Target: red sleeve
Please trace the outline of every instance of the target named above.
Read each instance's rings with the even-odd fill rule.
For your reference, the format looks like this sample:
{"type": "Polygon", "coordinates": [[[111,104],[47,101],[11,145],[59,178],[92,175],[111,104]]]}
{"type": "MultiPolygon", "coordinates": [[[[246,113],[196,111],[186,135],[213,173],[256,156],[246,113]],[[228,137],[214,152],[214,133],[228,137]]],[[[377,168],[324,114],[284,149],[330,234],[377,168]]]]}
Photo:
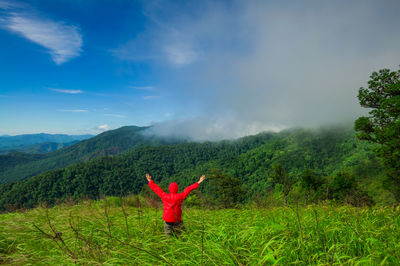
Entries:
{"type": "Polygon", "coordinates": [[[193,184],[184,189],[183,193],[182,191],[183,196],[183,200],[184,199],[188,196],[191,191],[193,191],[193,190],[198,188],[199,184],[197,182],[193,184]]]}
{"type": "Polygon", "coordinates": [[[166,194],[158,185],[154,183],[155,182],[151,180],[150,182],[149,180],[149,185],[152,190],[153,190],[162,200],[165,194],[166,194]]]}

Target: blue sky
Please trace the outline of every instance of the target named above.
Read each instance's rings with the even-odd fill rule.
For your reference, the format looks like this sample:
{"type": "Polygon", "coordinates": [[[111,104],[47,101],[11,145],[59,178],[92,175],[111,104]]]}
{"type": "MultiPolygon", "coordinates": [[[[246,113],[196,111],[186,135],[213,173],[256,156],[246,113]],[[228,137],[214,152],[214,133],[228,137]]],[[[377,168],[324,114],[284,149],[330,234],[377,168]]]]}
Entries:
{"type": "Polygon", "coordinates": [[[197,139],[218,139],[256,133],[263,130],[276,130],[293,126],[314,126],[329,123],[348,122],[364,112],[359,106],[356,97],[358,88],[365,85],[371,72],[383,68],[396,68],[400,62],[399,1],[227,1],[94,1],[86,0],[20,1],[0,0],[0,134],[48,133],[93,134],[126,125],[155,125],[154,132],[162,135],[179,134],[192,136],[197,139]]]}
{"type": "Polygon", "coordinates": [[[172,112],[158,88],[159,76],[151,63],[123,61],[114,55],[114,50],[145,30],[146,19],[141,4],[129,1],[110,1],[106,2],[92,1],[33,1],[17,2],[0,1],[1,14],[0,21],[2,26],[0,30],[0,70],[1,74],[0,93],[0,114],[1,123],[0,134],[14,134],[43,132],[76,134],[89,132],[95,133],[107,128],[114,128],[124,125],[145,125],[168,118],[172,112]]]}

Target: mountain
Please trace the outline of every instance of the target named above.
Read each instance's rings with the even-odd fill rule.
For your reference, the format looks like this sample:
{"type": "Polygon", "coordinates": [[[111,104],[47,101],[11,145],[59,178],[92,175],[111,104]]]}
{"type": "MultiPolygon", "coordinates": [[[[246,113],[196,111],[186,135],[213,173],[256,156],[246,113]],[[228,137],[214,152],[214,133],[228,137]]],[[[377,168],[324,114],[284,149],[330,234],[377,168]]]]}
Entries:
{"type": "Polygon", "coordinates": [[[10,149],[6,149],[4,150],[0,149],[0,154],[9,154],[13,152],[19,152],[31,154],[39,154],[51,152],[70,146],[75,144],[79,142],[79,140],[75,140],[67,143],[47,142],[30,145],[25,145],[10,149]]]}
{"type": "Polygon", "coordinates": [[[38,144],[51,142],[56,143],[67,143],[75,141],[79,141],[93,137],[93,135],[76,135],[54,134],[49,134],[42,133],[38,134],[28,134],[12,136],[0,136],[0,150],[18,150],[23,147],[38,144]]]}
{"type": "MultiPolygon", "coordinates": [[[[227,141],[196,143],[187,142],[170,145],[139,145],[127,152],[118,156],[104,156],[69,166],[65,168],[46,172],[26,180],[0,185],[0,209],[8,205],[16,207],[32,207],[43,201],[53,205],[57,199],[88,197],[97,198],[103,195],[117,195],[136,194],[146,188],[144,175],[147,171],[152,175],[155,181],[165,188],[169,182],[174,181],[183,187],[192,183],[203,173],[210,177],[216,170],[230,175],[241,183],[247,198],[260,193],[268,193],[274,185],[270,178],[273,164],[281,163],[291,175],[297,177],[307,170],[312,170],[323,178],[336,175],[344,171],[361,182],[373,199],[383,199],[388,194],[379,186],[383,169],[373,152],[373,146],[355,138],[353,129],[345,128],[335,128],[316,131],[300,129],[288,130],[278,133],[263,133],[231,141],[227,141]]],[[[208,194],[213,186],[201,186],[200,191],[208,194]]]]}
{"type": "Polygon", "coordinates": [[[107,131],[89,139],[83,140],[73,145],[56,151],[43,154],[39,156],[22,155],[18,152],[5,155],[0,155],[0,165],[4,165],[8,162],[13,162],[5,168],[0,168],[0,183],[10,182],[18,180],[22,180],[36,175],[49,170],[62,168],[71,164],[89,160],[93,158],[101,156],[118,155],[134,147],[144,145],[161,145],[165,144],[176,143],[176,140],[168,140],[142,134],[146,127],[127,126],[114,130],[107,131]]]}

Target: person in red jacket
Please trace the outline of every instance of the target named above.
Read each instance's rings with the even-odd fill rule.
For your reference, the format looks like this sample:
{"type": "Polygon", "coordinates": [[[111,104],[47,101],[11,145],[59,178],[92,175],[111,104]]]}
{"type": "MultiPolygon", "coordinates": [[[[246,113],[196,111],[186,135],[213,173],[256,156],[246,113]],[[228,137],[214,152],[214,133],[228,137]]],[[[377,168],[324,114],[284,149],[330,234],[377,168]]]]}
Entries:
{"type": "Polygon", "coordinates": [[[163,216],[162,218],[165,222],[164,227],[164,231],[167,235],[171,235],[173,233],[178,234],[185,229],[183,224],[182,217],[182,213],[181,206],[183,201],[188,195],[193,190],[198,188],[199,184],[203,182],[205,178],[205,175],[202,175],[199,180],[199,181],[187,187],[182,193],[178,193],[178,184],[174,182],[170,183],[169,189],[170,193],[165,192],[156,184],[152,180],[150,175],[146,172],[146,177],[149,183],[150,188],[162,199],[164,207],[163,216]]]}

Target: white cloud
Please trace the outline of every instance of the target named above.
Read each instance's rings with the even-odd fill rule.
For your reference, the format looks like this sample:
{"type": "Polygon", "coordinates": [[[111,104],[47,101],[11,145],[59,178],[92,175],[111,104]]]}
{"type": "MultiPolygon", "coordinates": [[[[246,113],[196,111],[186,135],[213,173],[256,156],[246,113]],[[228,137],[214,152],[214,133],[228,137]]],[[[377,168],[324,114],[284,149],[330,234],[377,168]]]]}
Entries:
{"type": "Polygon", "coordinates": [[[71,94],[77,94],[84,93],[84,91],[80,90],[73,90],[63,89],[51,88],[51,90],[62,93],[71,94]]]}
{"type": "Polygon", "coordinates": [[[58,21],[58,22],[48,19],[32,15],[33,11],[32,8],[16,9],[15,5],[7,4],[10,2],[0,2],[0,7],[7,11],[5,16],[1,17],[2,23],[2,27],[7,29],[31,41],[48,49],[53,61],[58,65],[62,64],[81,54],[83,45],[82,36],[78,27],[73,25],[69,25],[63,22],[58,21]]]}
{"type": "Polygon", "coordinates": [[[155,87],[151,86],[130,86],[128,87],[133,89],[140,90],[151,91],[155,90],[155,87]]]}
{"type": "Polygon", "coordinates": [[[115,117],[119,118],[123,118],[126,116],[119,114],[104,114],[104,116],[115,117]]]}
{"type": "Polygon", "coordinates": [[[161,96],[152,95],[149,95],[141,97],[145,100],[149,100],[158,98],[161,96]]]}
{"type": "Polygon", "coordinates": [[[111,54],[121,60],[127,61],[144,62],[158,61],[162,60],[163,56],[157,47],[157,45],[152,38],[148,35],[142,36],[144,35],[139,35],[136,39],[128,41],[128,42],[119,46],[118,48],[109,50],[111,54]]]}
{"type": "Polygon", "coordinates": [[[20,7],[20,3],[19,5],[18,3],[9,1],[1,0],[0,3],[0,9],[4,9],[6,10],[14,8],[20,7]]]}
{"type": "MultiPolygon", "coordinates": [[[[121,60],[139,62],[154,62],[160,64],[166,64],[175,67],[186,66],[198,61],[201,53],[193,42],[174,28],[166,27],[162,27],[162,29],[157,28],[151,29],[149,31],[139,35],[134,39],[129,41],[115,49],[110,51],[113,55],[121,60]]],[[[166,26],[169,23],[165,23],[166,26]]]]}
{"type": "Polygon", "coordinates": [[[198,53],[197,52],[193,50],[193,48],[187,45],[179,44],[172,44],[174,45],[169,45],[165,47],[164,48],[165,53],[169,61],[172,65],[181,66],[190,64],[196,61],[198,57],[198,53]]]}
{"type": "Polygon", "coordinates": [[[100,125],[96,127],[96,130],[102,131],[106,131],[109,130],[109,125],[107,124],[102,124],[104,125],[100,125]]]}
{"type": "Polygon", "coordinates": [[[57,109],[57,111],[62,112],[68,112],[79,113],[88,112],[88,110],[82,109],[57,109]]]}
{"type": "Polygon", "coordinates": [[[130,61],[141,62],[151,61],[161,63],[167,63],[173,66],[183,66],[191,64],[197,61],[200,53],[194,49],[194,47],[190,44],[172,41],[163,45],[158,44],[151,44],[153,40],[145,41],[147,45],[141,45],[142,41],[130,41],[114,50],[111,50],[111,53],[118,58],[122,60],[130,61]]]}

